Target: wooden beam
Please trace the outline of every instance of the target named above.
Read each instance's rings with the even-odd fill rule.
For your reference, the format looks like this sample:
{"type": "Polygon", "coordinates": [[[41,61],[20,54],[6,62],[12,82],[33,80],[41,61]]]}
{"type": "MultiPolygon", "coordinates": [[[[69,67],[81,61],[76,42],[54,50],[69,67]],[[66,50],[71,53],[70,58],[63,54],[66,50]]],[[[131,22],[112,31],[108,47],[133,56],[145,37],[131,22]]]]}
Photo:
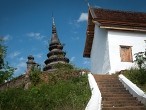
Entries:
{"type": "Polygon", "coordinates": [[[123,28],[125,27],[120,27],[108,26],[100,26],[100,28],[111,29],[123,30],[136,31],[146,32],[146,29],[140,29],[132,28],[134,29],[130,28],[125,28],[127,27],[123,28]]]}

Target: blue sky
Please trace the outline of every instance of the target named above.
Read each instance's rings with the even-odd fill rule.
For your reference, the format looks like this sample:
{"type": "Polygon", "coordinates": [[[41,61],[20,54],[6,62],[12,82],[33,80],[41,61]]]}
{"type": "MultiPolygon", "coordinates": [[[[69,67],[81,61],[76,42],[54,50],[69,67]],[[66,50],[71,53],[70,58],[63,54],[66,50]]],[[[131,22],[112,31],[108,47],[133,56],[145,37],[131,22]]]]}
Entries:
{"type": "MultiPolygon", "coordinates": [[[[28,55],[32,55],[35,57],[35,61],[43,66],[44,62],[47,58],[48,48],[48,43],[50,39],[51,35],[52,23],[52,11],[55,18],[55,21],[57,28],[58,35],[61,42],[65,44],[64,51],[67,51],[67,56],[73,64],[80,68],[86,68],[90,69],[90,59],[83,58],[83,53],[85,42],[86,35],[87,17],[88,8],[87,3],[83,0],[0,0],[0,36],[4,37],[5,43],[8,47],[6,60],[12,66],[18,69],[15,72],[15,76],[17,76],[24,73],[26,69],[26,63],[28,55]]],[[[91,6],[99,7],[103,8],[119,10],[126,10],[131,11],[146,12],[146,0],[88,0],[91,6]]]]}

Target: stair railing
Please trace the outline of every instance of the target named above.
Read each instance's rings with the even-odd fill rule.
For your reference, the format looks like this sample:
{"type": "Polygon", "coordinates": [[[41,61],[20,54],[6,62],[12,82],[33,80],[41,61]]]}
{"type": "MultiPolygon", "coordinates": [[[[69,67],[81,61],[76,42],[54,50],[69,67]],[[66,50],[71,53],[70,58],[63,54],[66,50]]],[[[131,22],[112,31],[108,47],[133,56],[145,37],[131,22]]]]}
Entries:
{"type": "Polygon", "coordinates": [[[88,78],[90,89],[92,94],[90,99],[85,109],[86,110],[101,110],[101,99],[102,101],[101,93],[99,89],[95,79],[93,75],[90,73],[88,74],[88,78]]]}
{"type": "Polygon", "coordinates": [[[137,97],[138,100],[145,105],[146,105],[146,93],[143,92],[140,88],[136,86],[137,85],[133,83],[123,75],[121,73],[119,76],[119,79],[127,90],[134,96],[132,97],[137,97]]]}

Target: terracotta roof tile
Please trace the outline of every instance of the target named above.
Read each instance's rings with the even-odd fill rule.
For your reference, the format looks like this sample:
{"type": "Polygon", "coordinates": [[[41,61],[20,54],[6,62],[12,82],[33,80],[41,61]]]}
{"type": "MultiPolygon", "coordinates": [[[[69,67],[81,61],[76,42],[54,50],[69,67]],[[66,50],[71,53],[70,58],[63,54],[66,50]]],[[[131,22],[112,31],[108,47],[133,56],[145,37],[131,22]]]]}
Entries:
{"type": "MultiPolygon", "coordinates": [[[[91,8],[90,7],[91,13],[94,13],[95,17],[92,19],[98,22],[102,25],[113,26],[114,24],[114,27],[117,23],[118,27],[123,26],[121,27],[125,26],[127,29],[127,27],[130,28],[136,28],[140,29],[138,28],[142,29],[142,28],[146,29],[146,13],[138,12],[123,11],[119,11],[118,9],[118,11],[105,9],[97,8],[91,8]]],[[[90,14],[92,15],[94,14],[90,14]]]]}
{"type": "Polygon", "coordinates": [[[113,10],[98,8],[91,8],[90,6],[88,13],[88,24],[86,34],[86,41],[83,56],[86,57],[90,57],[90,54],[93,40],[94,36],[94,31],[95,23],[97,23],[98,24],[100,28],[115,29],[134,31],[141,31],[146,32],[146,13],[140,12],[133,12],[127,11],[113,10]]]}
{"type": "Polygon", "coordinates": [[[90,8],[90,10],[93,10],[96,16],[96,18],[104,20],[119,21],[123,21],[128,22],[128,21],[136,23],[134,22],[145,22],[146,24],[146,13],[138,12],[125,11],[115,10],[117,11],[113,10],[112,10],[97,8],[90,8]]]}

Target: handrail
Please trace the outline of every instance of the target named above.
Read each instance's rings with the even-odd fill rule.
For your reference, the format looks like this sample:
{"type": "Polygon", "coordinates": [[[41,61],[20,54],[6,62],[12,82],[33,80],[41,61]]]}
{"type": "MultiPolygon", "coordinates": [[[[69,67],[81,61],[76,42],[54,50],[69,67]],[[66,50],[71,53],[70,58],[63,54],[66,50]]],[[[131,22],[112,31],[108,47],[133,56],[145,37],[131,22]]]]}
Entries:
{"type": "Polygon", "coordinates": [[[146,93],[143,92],[140,88],[136,86],[137,85],[133,83],[123,75],[121,73],[119,76],[119,79],[127,90],[135,97],[137,97],[138,100],[142,102],[140,103],[144,103],[142,104],[146,105],[146,93]]]}
{"type": "Polygon", "coordinates": [[[91,91],[92,94],[90,99],[85,109],[86,110],[101,110],[101,100],[102,100],[100,91],[96,82],[93,75],[90,73],[88,75],[88,79],[91,91]]]}

